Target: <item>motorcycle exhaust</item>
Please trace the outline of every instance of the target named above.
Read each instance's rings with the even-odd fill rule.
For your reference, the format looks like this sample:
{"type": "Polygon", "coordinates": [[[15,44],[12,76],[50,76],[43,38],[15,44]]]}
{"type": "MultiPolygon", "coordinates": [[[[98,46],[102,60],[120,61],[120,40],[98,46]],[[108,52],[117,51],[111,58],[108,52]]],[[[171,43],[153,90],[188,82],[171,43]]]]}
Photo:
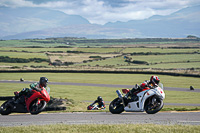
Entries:
{"type": "Polygon", "coordinates": [[[116,94],[117,93],[119,98],[121,99],[123,97],[120,91],[118,90],[116,90],[116,94]]]}

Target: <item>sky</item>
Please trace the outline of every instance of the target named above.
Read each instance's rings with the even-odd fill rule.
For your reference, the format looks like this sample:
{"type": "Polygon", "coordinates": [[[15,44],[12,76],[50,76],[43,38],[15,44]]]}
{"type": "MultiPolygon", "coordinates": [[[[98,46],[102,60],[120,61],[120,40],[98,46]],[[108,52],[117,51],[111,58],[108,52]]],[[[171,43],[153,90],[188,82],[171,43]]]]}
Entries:
{"type": "Polygon", "coordinates": [[[126,22],[130,20],[139,20],[146,19],[154,15],[168,15],[183,8],[189,7],[192,6],[200,5],[200,0],[0,0],[0,6],[16,8],[21,7],[42,7],[50,9],[57,10],[61,11],[67,14],[74,15],[79,15],[87,19],[90,23],[95,24],[104,24],[108,22],[115,22],[117,21],[126,22]]]}

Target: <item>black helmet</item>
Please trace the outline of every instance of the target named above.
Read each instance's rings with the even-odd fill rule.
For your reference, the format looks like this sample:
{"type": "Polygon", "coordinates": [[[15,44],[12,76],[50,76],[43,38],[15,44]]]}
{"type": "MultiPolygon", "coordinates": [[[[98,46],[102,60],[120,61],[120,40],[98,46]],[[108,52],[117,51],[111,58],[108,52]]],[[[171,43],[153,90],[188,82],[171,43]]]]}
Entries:
{"type": "Polygon", "coordinates": [[[98,101],[102,101],[103,100],[101,96],[98,96],[97,99],[98,101]]]}
{"type": "Polygon", "coordinates": [[[48,82],[48,79],[45,77],[41,77],[39,83],[42,87],[46,87],[48,82]]]}

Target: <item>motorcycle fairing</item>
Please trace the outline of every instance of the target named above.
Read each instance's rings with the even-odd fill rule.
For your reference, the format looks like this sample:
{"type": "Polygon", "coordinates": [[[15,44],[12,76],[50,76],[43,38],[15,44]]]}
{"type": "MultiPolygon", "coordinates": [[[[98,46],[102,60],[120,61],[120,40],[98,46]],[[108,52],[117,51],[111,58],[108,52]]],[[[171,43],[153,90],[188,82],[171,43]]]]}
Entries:
{"type": "Polygon", "coordinates": [[[157,89],[158,87],[154,89],[148,89],[137,94],[137,95],[139,98],[139,100],[137,101],[131,102],[127,104],[129,105],[125,106],[124,110],[128,112],[143,112],[144,110],[144,104],[147,98],[148,98],[156,94],[157,94],[157,89]]]}
{"type": "Polygon", "coordinates": [[[36,92],[32,94],[31,97],[30,96],[27,100],[26,98],[26,106],[28,111],[30,111],[29,106],[30,108],[30,105],[32,102],[33,101],[36,99],[38,99],[38,103],[39,102],[43,100],[45,100],[47,102],[51,101],[50,100],[50,96],[49,96],[47,91],[44,89],[40,92],[38,92],[34,90],[32,90],[36,92]]]}

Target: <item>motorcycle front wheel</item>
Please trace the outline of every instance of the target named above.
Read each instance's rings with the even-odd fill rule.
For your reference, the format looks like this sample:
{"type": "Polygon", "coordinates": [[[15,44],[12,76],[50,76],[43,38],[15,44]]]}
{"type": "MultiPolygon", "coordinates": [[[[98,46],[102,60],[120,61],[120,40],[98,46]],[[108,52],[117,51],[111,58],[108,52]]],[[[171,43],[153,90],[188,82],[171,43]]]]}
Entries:
{"type": "Polygon", "coordinates": [[[43,111],[46,106],[47,103],[45,103],[47,102],[43,100],[39,102],[41,103],[38,104],[38,100],[34,100],[30,105],[30,109],[29,107],[30,111],[30,112],[32,115],[36,115],[43,111]]]}
{"type": "Polygon", "coordinates": [[[157,97],[152,97],[156,100],[152,103],[151,101],[152,99],[148,101],[147,100],[147,104],[145,104],[145,110],[147,114],[154,114],[158,112],[162,109],[164,104],[162,99],[161,99],[157,97]]]}
{"type": "Polygon", "coordinates": [[[123,112],[124,111],[124,107],[121,99],[117,98],[115,99],[110,103],[109,107],[109,111],[113,114],[119,114],[123,112]]]}
{"type": "Polygon", "coordinates": [[[8,105],[8,102],[10,101],[7,101],[5,102],[1,105],[0,110],[1,115],[9,115],[12,111],[12,107],[8,105]]]}

